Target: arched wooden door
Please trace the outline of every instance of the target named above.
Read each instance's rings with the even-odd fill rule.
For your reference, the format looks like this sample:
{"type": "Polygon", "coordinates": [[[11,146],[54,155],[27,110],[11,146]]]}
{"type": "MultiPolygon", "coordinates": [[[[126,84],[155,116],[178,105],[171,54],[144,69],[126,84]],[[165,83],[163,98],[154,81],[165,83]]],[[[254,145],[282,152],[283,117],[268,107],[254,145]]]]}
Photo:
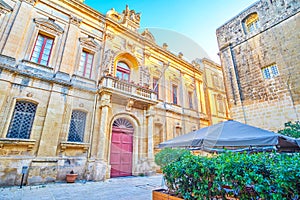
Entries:
{"type": "Polygon", "coordinates": [[[133,142],[133,134],[134,130],[132,124],[127,120],[123,118],[119,118],[114,121],[112,129],[112,135],[111,146],[110,157],[111,173],[111,177],[129,176],[132,175],[132,164],[133,142]]]}

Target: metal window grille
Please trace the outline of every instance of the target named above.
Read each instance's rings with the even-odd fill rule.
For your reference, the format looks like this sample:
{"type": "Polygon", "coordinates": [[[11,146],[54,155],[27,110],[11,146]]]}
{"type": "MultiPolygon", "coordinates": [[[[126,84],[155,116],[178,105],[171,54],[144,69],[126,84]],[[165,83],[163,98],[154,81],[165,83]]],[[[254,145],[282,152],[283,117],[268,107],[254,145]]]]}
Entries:
{"type": "Polygon", "coordinates": [[[7,135],[7,138],[14,138],[29,139],[36,110],[37,105],[36,104],[24,101],[17,101],[15,107],[12,119],[9,128],[7,135]]]}
{"type": "Polygon", "coordinates": [[[81,111],[73,111],[72,113],[70,127],[68,137],[68,141],[75,142],[83,142],[84,133],[85,129],[86,117],[86,113],[81,111]]]}

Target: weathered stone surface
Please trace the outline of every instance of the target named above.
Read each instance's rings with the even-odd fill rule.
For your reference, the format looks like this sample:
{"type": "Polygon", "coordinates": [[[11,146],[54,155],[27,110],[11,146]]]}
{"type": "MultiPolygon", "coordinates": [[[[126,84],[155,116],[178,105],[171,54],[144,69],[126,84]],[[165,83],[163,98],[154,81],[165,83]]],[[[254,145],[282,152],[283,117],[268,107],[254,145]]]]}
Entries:
{"type": "Polygon", "coordinates": [[[300,23],[300,2],[292,0],[284,1],[276,1],[260,0],[217,29],[217,35],[220,51],[220,55],[225,77],[225,81],[231,114],[232,118],[244,122],[274,131],[283,128],[285,122],[292,120],[299,120],[300,94],[300,72],[299,33],[300,23]],[[259,20],[259,26],[251,32],[246,32],[244,21],[251,13],[257,13],[259,20]],[[276,65],[280,74],[273,78],[265,79],[262,72],[263,68],[274,64],[276,65]]]}

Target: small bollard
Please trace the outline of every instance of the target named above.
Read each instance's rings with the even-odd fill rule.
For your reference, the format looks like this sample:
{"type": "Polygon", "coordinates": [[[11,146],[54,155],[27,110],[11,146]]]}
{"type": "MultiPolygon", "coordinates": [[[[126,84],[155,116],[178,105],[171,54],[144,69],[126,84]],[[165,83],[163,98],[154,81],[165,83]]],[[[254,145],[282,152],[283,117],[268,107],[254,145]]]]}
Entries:
{"type": "Polygon", "coordinates": [[[22,169],[22,176],[21,181],[20,188],[22,188],[24,177],[26,173],[27,175],[28,171],[28,166],[23,166],[22,169]]]}

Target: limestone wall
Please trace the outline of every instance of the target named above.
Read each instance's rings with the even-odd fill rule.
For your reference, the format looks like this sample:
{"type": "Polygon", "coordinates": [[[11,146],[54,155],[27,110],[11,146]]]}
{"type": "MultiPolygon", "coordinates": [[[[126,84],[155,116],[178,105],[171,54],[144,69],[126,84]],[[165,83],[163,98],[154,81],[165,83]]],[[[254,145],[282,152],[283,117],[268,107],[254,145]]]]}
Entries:
{"type": "Polygon", "coordinates": [[[300,44],[299,37],[299,32],[294,31],[300,29],[300,5],[298,1],[267,1],[263,0],[257,2],[223,25],[217,31],[221,60],[225,77],[225,81],[231,114],[232,118],[247,123],[264,128],[275,131],[283,127],[285,122],[292,120],[299,120],[300,78],[300,58],[298,48],[300,44]],[[255,12],[258,13],[259,21],[259,27],[251,33],[247,33],[244,28],[243,20],[250,14],[255,12]],[[272,65],[276,65],[278,69],[279,75],[275,77],[267,79],[263,76],[262,70],[266,67],[272,65]]]}

